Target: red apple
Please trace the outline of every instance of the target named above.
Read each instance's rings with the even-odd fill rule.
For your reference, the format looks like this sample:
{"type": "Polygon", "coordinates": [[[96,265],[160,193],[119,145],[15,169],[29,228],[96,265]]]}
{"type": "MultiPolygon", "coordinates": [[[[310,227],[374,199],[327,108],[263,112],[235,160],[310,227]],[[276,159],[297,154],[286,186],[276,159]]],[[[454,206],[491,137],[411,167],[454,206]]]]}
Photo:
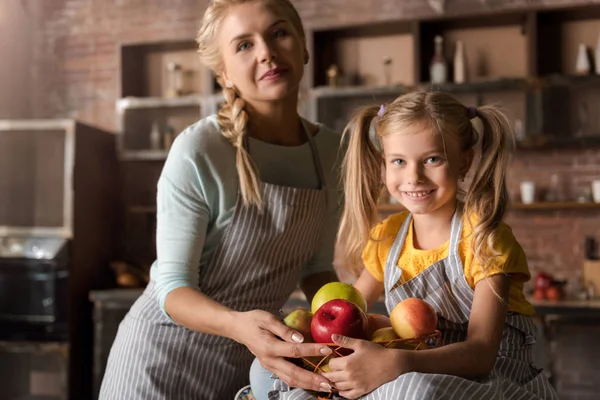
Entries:
{"type": "Polygon", "coordinates": [[[369,339],[373,337],[374,332],[382,328],[391,327],[391,323],[389,318],[385,315],[369,313],[367,315],[368,321],[368,325],[367,336],[369,339]]]}
{"type": "Polygon", "coordinates": [[[407,339],[419,337],[433,333],[437,325],[437,314],[430,304],[418,298],[407,298],[396,305],[390,314],[390,320],[396,334],[403,339],[407,339]]]}
{"type": "Polygon", "coordinates": [[[304,343],[308,343],[313,342],[311,334],[311,325],[312,313],[307,309],[302,308],[298,308],[290,313],[283,319],[283,323],[287,326],[297,331],[303,335],[304,339],[304,343]]]}
{"type": "Polygon", "coordinates": [[[313,339],[318,343],[332,343],[331,335],[336,334],[361,339],[367,339],[367,325],[368,323],[366,314],[355,304],[349,301],[341,299],[333,299],[323,304],[313,316],[311,323],[311,330],[313,339]]]}

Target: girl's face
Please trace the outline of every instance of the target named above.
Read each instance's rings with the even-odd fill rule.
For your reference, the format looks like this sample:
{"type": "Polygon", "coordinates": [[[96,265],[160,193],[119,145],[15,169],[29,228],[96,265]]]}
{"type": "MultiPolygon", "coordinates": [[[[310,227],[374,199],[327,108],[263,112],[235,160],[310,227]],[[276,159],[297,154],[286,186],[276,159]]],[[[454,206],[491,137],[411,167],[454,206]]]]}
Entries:
{"type": "Polygon", "coordinates": [[[465,175],[469,165],[468,157],[464,157],[464,153],[459,150],[457,144],[446,138],[445,144],[440,134],[433,134],[421,124],[414,124],[409,126],[400,134],[388,134],[382,138],[385,164],[385,184],[390,194],[409,211],[414,214],[429,214],[442,209],[455,208],[459,177],[465,175]]]}
{"type": "Polygon", "coordinates": [[[309,59],[302,39],[291,23],[283,15],[277,15],[261,1],[253,1],[235,6],[230,9],[222,25],[219,37],[219,43],[223,60],[223,78],[226,85],[234,85],[241,95],[248,101],[272,101],[298,95],[299,84],[303,74],[304,65],[309,59]]]}

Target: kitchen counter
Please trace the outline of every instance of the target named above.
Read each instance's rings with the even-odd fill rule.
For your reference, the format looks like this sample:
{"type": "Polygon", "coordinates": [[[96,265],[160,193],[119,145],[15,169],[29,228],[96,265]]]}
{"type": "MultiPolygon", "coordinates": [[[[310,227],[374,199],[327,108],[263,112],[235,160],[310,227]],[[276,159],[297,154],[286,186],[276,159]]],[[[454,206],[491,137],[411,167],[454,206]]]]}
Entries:
{"type": "Polygon", "coordinates": [[[556,301],[546,300],[541,300],[528,299],[533,305],[538,316],[545,316],[574,317],[587,317],[600,318],[600,298],[594,298],[596,299],[584,300],[569,299],[556,301]]]}

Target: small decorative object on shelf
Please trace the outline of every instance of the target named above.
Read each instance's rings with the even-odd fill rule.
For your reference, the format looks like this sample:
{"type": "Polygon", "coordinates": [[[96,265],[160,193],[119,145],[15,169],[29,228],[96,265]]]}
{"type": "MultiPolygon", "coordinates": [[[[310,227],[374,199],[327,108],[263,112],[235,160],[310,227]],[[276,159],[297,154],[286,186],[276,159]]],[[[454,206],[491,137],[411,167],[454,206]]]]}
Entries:
{"type": "Polygon", "coordinates": [[[171,98],[174,97],[178,97],[184,94],[183,91],[183,71],[181,65],[173,62],[167,63],[167,79],[168,83],[166,96],[171,98]]]}
{"type": "Polygon", "coordinates": [[[600,75],[600,35],[599,35],[596,46],[595,53],[595,73],[598,75],[600,75]]]}
{"type": "Polygon", "coordinates": [[[338,65],[333,64],[328,68],[327,72],[328,84],[329,87],[337,87],[339,83],[339,70],[337,66],[338,65]]]}
{"type": "Polygon", "coordinates": [[[161,135],[159,127],[157,122],[155,120],[152,124],[152,125],[149,138],[150,140],[150,148],[153,150],[160,150],[161,148],[161,135]]]}
{"type": "Polygon", "coordinates": [[[465,83],[467,79],[466,76],[466,63],[464,49],[464,45],[463,41],[459,40],[456,42],[456,46],[453,63],[454,75],[454,82],[460,84],[465,83]]]}
{"type": "Polygon", "coordinates": [[[168,151],[169,151],[171,147],[175,137],[175,132],[173,128],[169,126],[165,131],[163,137],[163,148],[168,151]]]}
{"type": "Polygon", "coordinates": [[[445,58],[443,54],[443,40],[442,36],[438,35],[434,38],[435,51],[431,61],[430,68],[430,75],[431,83],[436,84],[442,84],[447,82],[447,64],[445,58]]]}
{"type": "Polygon", "coordinates": [[[389,56],[385,56],[382,61],[383,65],[384,75],[384,85],[386,86],[390,86],[391,84],[391,74],[392,58],[389,56]]]}
{"type": "Polygon", "coordinates": [[[428,0],[428,3],[431,8],[438,14],[443,14],[445,10],[445,0],[428,0]]]}
{"type": "Polygon", "coordinates": [[[587,49],[585,44],[579,44],[575,70],[577,74],[582,75],[586,75],[590,74],[591,68],[590,62],[587,49]]]}

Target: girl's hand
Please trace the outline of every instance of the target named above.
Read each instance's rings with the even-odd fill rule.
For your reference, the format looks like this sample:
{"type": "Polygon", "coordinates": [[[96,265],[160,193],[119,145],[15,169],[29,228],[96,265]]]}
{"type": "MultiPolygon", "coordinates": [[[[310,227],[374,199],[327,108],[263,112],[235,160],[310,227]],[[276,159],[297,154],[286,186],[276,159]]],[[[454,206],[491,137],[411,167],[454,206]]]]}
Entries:
{"type": "Polygon", "coordinates": [[[351,399],[357,398],[372,391],[383,384],[395,379],[400,375],[408,371],[406,359],[403,350],[389,349],[375,343],[363,340],[355,339],[339,335],[331,335],[334,343],[345,348],[355,350],[350,356],[334,358],[328,363],[332,372],[322,373],[332,383],[334,388],[338,389],[341,396],[351,399]]]}
{"type": "Polygon", "coordinates": [[[286,326],[275,316],[267,312],[258,310],[238,313],[234,318],[235,323],[232,328],[236,331],[230,336],[235,340],[244,345],[257,357],[261,365],[272,372],[291,387],[296,387],[314,391],[329,392],[331,388],[330,382],[322,376],[299,367],[288,361],[284,358],[295,358],[328,355],[332,350],[322,344],[302,343],[304,339],[300,333],[286,326]]]}

